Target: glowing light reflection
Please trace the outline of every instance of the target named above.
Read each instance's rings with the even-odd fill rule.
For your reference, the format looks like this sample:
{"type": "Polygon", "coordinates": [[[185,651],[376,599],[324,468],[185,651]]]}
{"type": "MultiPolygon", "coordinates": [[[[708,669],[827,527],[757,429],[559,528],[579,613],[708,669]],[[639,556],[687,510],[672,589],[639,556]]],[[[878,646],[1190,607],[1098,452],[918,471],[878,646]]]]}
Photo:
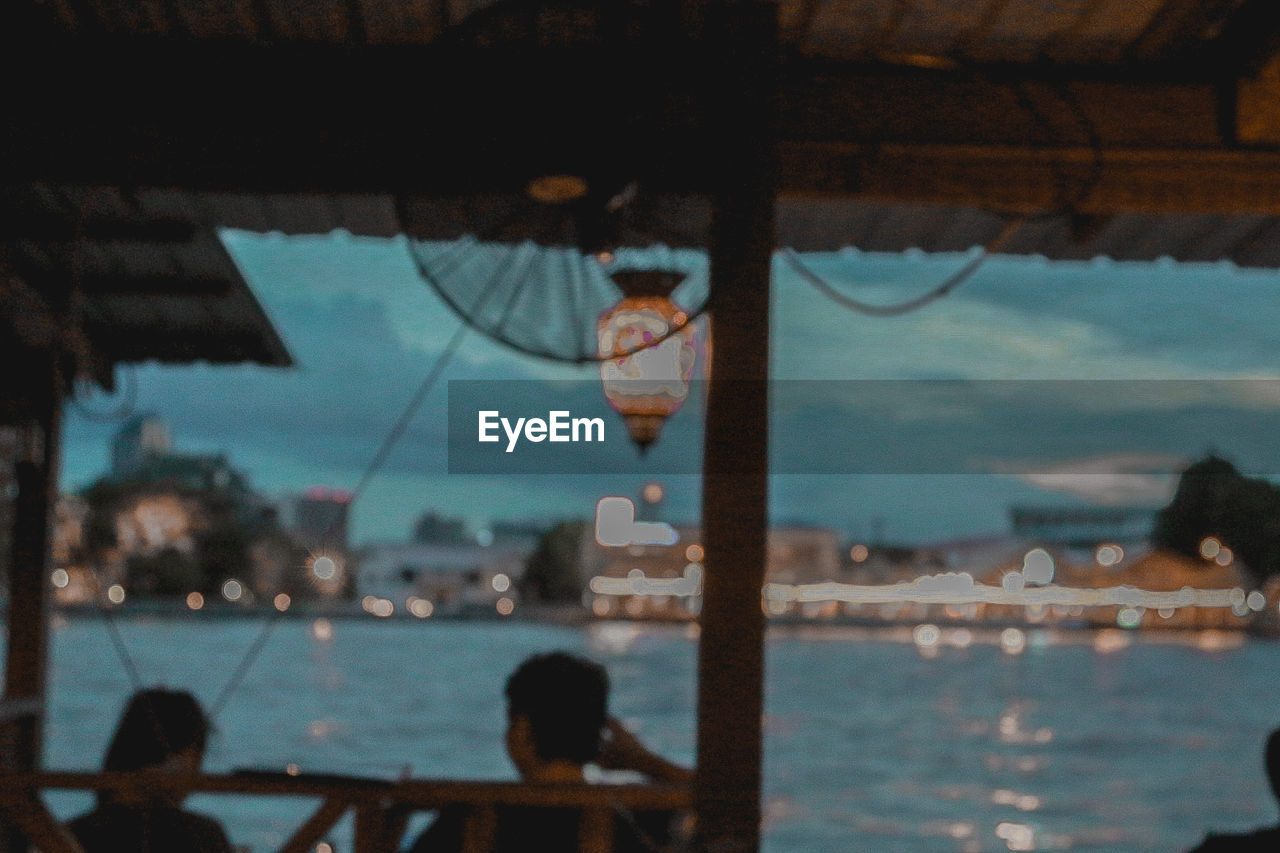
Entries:
{"type": "Polygon", "coordinates": [[[329,580],[335,577],[337,570],[337,563],[333,558],[327,555],[320,555],[313,560],[311,568],[312,572],[317,579],[322,580],[329,580]]]}
{"type": "Polygon", "coordinates": [[[886,605],[908,603],[957,605],[979,603],[1003,605],[1088,607],[1113,606],[1148,609],[1179,607],[1229,608],[1244,602],[1244,591],[1235,589],[1197,589],[1189,587],[1171,591],[1143,589],[1129,585],[1102,587],[1070,587],[1052,584],[1029,588],[1019,571],[1005,574],[999,587],[977,582],[970,574],[961,572],[922,576],[911,581],[882,585],[858,585],[833,582],[800,585],[767,583],[761,592],[767,601],[794,602],[839,601],[851,604],[875,604],[886,605]]]}

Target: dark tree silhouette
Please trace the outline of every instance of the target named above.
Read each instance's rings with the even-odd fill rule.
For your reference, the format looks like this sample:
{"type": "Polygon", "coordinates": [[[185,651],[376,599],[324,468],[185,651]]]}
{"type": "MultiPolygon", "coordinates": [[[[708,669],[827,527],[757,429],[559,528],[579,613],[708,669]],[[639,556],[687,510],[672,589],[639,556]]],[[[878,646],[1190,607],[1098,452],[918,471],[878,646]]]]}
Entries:
{"type": "Polygon", "coordinates": [[[1155,544],[1192,556],[1198,556],[1202,540],[1211,535],[1230,548],[1259,581],[1280,572],[1280,489],[1266,480],[1245,477],[1228,461],[1212,455],[1188,467],[1181,476],[1173,501],[1158,514],[1153,537],[1155,544]]]}
{"type": "Polygon", "coordinates": [[[525,573],[521,582],[523,596],[536,601],[560,603],[580,602],[584,587],[579,568],[579,550],[584,532],[588,526],[586,522],[580,521],[559,522],[542,536],[536,549],[527,560],[525,573]]]}

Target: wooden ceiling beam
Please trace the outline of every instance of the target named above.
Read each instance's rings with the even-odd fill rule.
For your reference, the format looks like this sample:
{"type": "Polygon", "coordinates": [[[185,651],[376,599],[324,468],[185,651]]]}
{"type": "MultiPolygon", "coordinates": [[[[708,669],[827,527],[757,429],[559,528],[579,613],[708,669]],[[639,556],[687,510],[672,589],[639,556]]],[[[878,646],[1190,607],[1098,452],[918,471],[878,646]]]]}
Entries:
{"type": "Polygon", "coordinates": [[[1185,213],[1280,215],[1280,151],[1111,150],[1102,152],[1101,161],[1092,148],[1034,149],[1014,146],[866,145],[790,141],[781,146],[781,197],[859,196],[879,200],[967,206],[1017,214],[1057,212],[1097,215],[1130,212],[1166,214],[1185,213]]]}
{"type": "Polygon", "coordinates": [[[87,296],[141,296],[220,297],[230,295],[237,285],[229,279],[208,276],[152,275],[83,275],[75,279],[76,286],[87,296]]]}
{"type": "Polygon", "coordinates": [[[192,241],[198,230],[196,223],[183,219],[91,219],[78,223],[64,217],[51,216],[45,213],[4,208],[4,202],[0,201],[0,239],[25,240],[40,242],[64,242],[78,240],[159,243],[184,243],[192,241]]]}
{"type": "MultiPolygon", "coordinates": [[[[0,183],[160,186],[251,193],[364,193],[439,196],[519,192],[533,176],[558,172],[640,180],[652,191],[688,195],[707,191],[706,177],[723,157],[714,127],[715,75],[707,56],[654,62],[578,49],[537,53],[398,47],[334,50],[320,45],[276,48],[212,45],[181,49],[152,45],[109,61],[88,52],[92,75],[43,79],[14,93],[0,146],[0,183]]],[[[1235,80],[1208,83],[1189,80],[1066,78],[1063,71],[997,69],[941,71],[877,67],[826,67],[794,60],[783,71],[778,136],[783,142],[783,188],[786,192],[859,195],[1018,209],[1052,209],[1078,194],[1082,212],[1167,211],[1273,212],[1279,198],[1274,155],[1235,148],[1235,80]],[[1097,180],[1089,176],[1097,160],[1105,167],[1097,180]]]]}

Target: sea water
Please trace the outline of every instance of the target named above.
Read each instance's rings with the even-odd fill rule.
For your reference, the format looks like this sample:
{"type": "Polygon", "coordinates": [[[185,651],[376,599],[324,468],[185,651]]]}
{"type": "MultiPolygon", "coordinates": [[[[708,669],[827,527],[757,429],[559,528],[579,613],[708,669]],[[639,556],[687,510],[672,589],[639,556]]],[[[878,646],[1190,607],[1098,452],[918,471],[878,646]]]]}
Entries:
{"type": "MultiPolygon", "coordinates": [[[[764,849],[770,853],[826,851],[1182,850],[1194,845],[1208,829],[1239,829],[1277,820],[1263,774],[1261,752],[1267,732],[1280,724],[1280,644],[1221,636],[917,630],[900,629],[771,628],[767,650],[764,787],[764,849]]],[[[505,676],[529,653],[557,649],[579,651],[607,665],[613,684],[612,710],[655,749],[681,762],[693,760],[697,635],[693,627],[616,622],[571,627],[519,622],[289,618],[278,621],[248,674],[218,712],[206,766],[215,773],[244,768],[340,773],[392,779],[407,775],[467,779],[514,779],[503,749],[505,676]]],[[[101,618],[56,617],[53,633],[46,767],[61,769],[96,769],[132,681],[101,618]]],[[[252,619],[212,619],[193,616],[118,618],[119,635],[144,684],[189,689],[210,707],[263,627],[252,619]]],[[[192,798],[191,807],[222,819],[234,843],[261,852],[280,845],[316,805],[313,801],[204,795],[192,798]]],[[[88,794],[57,794],[49,801],[64,818],[90,806],[88,794]]],[[[350,821],[333,832],[337,849],[349,850],[350,821]]]]}

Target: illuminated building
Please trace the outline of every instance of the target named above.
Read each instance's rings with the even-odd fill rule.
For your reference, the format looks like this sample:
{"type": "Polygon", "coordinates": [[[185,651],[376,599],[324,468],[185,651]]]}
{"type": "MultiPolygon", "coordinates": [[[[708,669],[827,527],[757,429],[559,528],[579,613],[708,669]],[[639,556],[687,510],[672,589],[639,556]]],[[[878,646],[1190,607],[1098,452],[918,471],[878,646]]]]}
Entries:
{"type": "Polygon", "coordinates": [[[111,476],[115,479],[123,479],[133,476],[153,460],[169,455],[171,451],[171,437],[167,422],[153,414],[137,415],[127,421],[116,433],[111,441],[111,476]]]}
{"type": "Polygon", "coordinates": [[[288,532],[304,547],[314,550],[335,549],[344,551],[348,548],[349,514],[353,494],[349,491],[321,486],[313,486],[292,500],[292,517],[286,525],[288,532]]]}
{"type": "Polygon", "coordinates": [[[515,586],[523,574],[528,548],[508,545],[483,546],[472,544],[455,545],[412,543],[376,546],[362,552],[359,572],[356,578],[356,598],[390,601],[395,612],[402,612],[410,606],[410,599],[429,601],[435,614],[488,613],[504,598],[517,601],[515,586]]]}

